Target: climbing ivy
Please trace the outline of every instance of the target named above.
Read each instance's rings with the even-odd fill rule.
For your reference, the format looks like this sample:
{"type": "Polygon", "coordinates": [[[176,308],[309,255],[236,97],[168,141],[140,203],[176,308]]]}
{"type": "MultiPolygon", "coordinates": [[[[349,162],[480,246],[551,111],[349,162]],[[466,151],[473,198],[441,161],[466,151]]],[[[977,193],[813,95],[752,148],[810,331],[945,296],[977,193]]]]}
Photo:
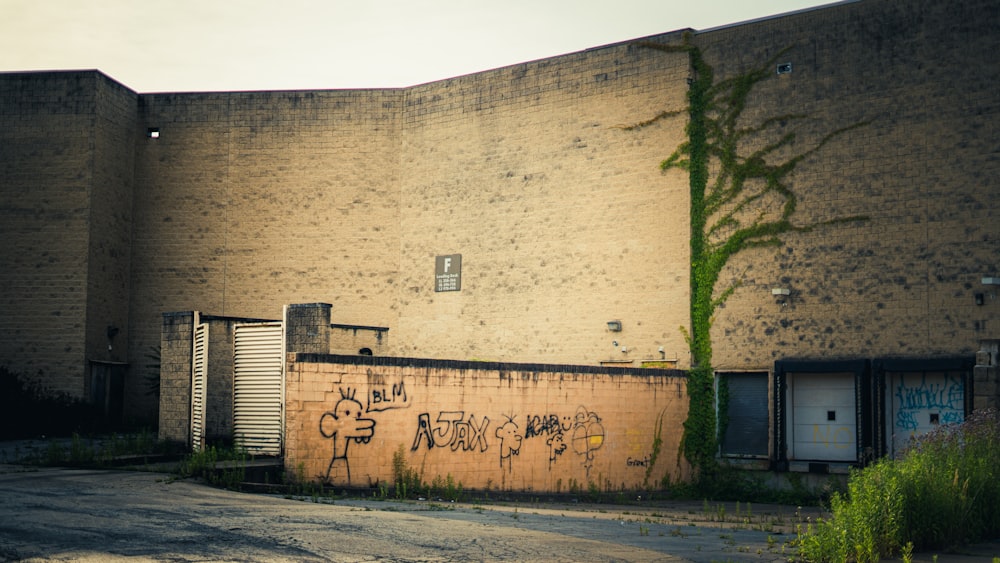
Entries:
{"type": "MultiPolygon", "coordinates": [[[[701,475],[714,468],[719,438],[725,430],[726,419],[718,420],[715,412],[727,413],[727,404],[716,403],[711,334],[714,311],[736,291],[739,281],[719,288],[719,276],[731,257],[747,249],[782,245],[782,234],[804,232],[826,224],[867,219],[859,215],[805,225],[792,222],[798,199],[790,188],[788,176],[800,162],[843,133],[866,124],[862,121],[830,132],[805,151],[796,153],[792,150],[797,134],[786,130],[789,124],[808,118],[804,115],[790,113],[767,118],[749,127],[742,118],[753,88],[774,74],[774,63],[787,52],[787,48],[762,64],[734,77],[716,81],[713,67],[706,62],[700,49],[692,44],[690,34],[685,34],[681,46],[644,42],[638,46],[670,53],[687,53],[690,71],[686,109],[663,112],[649,120],[624,128],[632,131],[665,119],[687,114],[686,138],[660,165],[661,170],[679,169],[688,172],[690,195],[690,329],[681,328],[691,352],[692,364],[688,381],[689,409],[681,445],[683,455],[701,475]]],[[[728,393],[721,388],[719,400],[728,403],[728,393]]]]}

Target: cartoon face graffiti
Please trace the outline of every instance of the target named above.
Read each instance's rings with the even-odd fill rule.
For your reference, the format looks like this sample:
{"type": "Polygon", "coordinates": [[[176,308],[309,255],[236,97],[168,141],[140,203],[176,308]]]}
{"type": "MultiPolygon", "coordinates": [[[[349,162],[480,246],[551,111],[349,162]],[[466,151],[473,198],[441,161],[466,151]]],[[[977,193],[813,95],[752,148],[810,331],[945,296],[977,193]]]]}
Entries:
{"type": "Polygon", "coordinates": [[[508,419],[509,420],[497,428],[495,432],[496,437],[500,440],[500,465],[504,468],[504,461],[507,460],[507,469],[511,469],[511,456],[518,455],[523,437],[518,432],[518,426],[512,420],[508,419]]]}
{"type": "Polygon", "coordinates": [[[368,443],[374,434],[375,420],[368,418],[362,418],[363,406],[353,398],[353,393],[341,391],[342,398],[337,403],[332,411],[325,412],[320,419],[320,432],[326,438],[333,439],[333,454],[325,477],[329,479],[334,466],[338,460],[342,461],[346,469],[348,483],[350,483],[350,468],[347,453],[350,442],[363,443],[368,443]]]}
{"type": "Polygon", "coordinates": [[[550,464],[555,461],[558,456],[563,454],[567,448],[562,431],[549,437],[546,442],[549,448],[549,460],[550,464]]]}

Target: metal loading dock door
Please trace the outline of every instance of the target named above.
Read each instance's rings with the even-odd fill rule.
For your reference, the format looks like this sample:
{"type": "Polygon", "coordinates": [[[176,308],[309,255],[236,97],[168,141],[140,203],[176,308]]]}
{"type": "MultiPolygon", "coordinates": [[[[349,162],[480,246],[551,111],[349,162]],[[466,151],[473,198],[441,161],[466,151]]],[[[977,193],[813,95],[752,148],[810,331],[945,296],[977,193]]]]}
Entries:
{"type": "Polygon", "coordinates": [[[234,326],[234,353],[233,414],[234,436],[236,444],[257,455],[281,455],[283,428],[283,336],[282,323],[254,323],[234,326]]]}
{"type": "Polygon", "coordinates": [[[882,408],[883,453],[896,458],[914,439],[943,425],[962,422],[973,409],[973,373],[974,359],[970,357],[919,359],[885,359],[876,361],[877,389],[882,396],[876,405],[882,408]]]}
{"type": "Polygon", "coordinates": [[[790,399],[789,424],[790,458],[800,460],[852,462],[857,460],[857,423],[855,399],[855,383],[853,373],[840,374],[794,374],[789,381],[790,399]]]}
{"type": "Polygon", "coordinates": [[[774,375],[775,467],[778,471],[807,471],[814,472],[845,471],[846,467],[863,463],[862,452],[872,449],[873,436],[870,363],[866,360],[828,361],[784,360],[776,362],[774,375]]]}

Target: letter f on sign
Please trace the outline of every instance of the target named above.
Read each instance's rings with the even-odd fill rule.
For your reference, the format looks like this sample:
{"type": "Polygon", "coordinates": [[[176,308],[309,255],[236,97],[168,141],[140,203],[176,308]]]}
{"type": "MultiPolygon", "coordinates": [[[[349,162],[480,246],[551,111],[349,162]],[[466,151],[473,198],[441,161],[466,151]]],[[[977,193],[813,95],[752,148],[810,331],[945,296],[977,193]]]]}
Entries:
{"type": "Polygon", "coordinates": [[[451,257],[445,257],[444,260],[444,272],[447,273],[449,272],[451,264],[451,257]]]}

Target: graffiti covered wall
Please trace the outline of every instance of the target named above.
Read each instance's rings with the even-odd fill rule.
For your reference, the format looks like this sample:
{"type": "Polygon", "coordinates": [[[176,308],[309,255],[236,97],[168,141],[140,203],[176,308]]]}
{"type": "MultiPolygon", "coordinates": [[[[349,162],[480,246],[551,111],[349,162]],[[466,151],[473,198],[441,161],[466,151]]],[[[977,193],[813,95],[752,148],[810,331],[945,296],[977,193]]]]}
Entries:
{"type": "Polygon", "coordinates": [[[366,487],[393,483],[393,457],[402,455],[408,468],[418,471],[425,482],[450,476],[465,488],[522,491],[569,492],[594,488],[613,491],[658,487],[665,476],[675,482],[686,468],[677,456],[683,421],[687,413],[685,373],[669,370],[489,363],[309,354],[289,354],[286,375],[285,471],[310,481],[325,481],[340,486],[366,487]]]}

